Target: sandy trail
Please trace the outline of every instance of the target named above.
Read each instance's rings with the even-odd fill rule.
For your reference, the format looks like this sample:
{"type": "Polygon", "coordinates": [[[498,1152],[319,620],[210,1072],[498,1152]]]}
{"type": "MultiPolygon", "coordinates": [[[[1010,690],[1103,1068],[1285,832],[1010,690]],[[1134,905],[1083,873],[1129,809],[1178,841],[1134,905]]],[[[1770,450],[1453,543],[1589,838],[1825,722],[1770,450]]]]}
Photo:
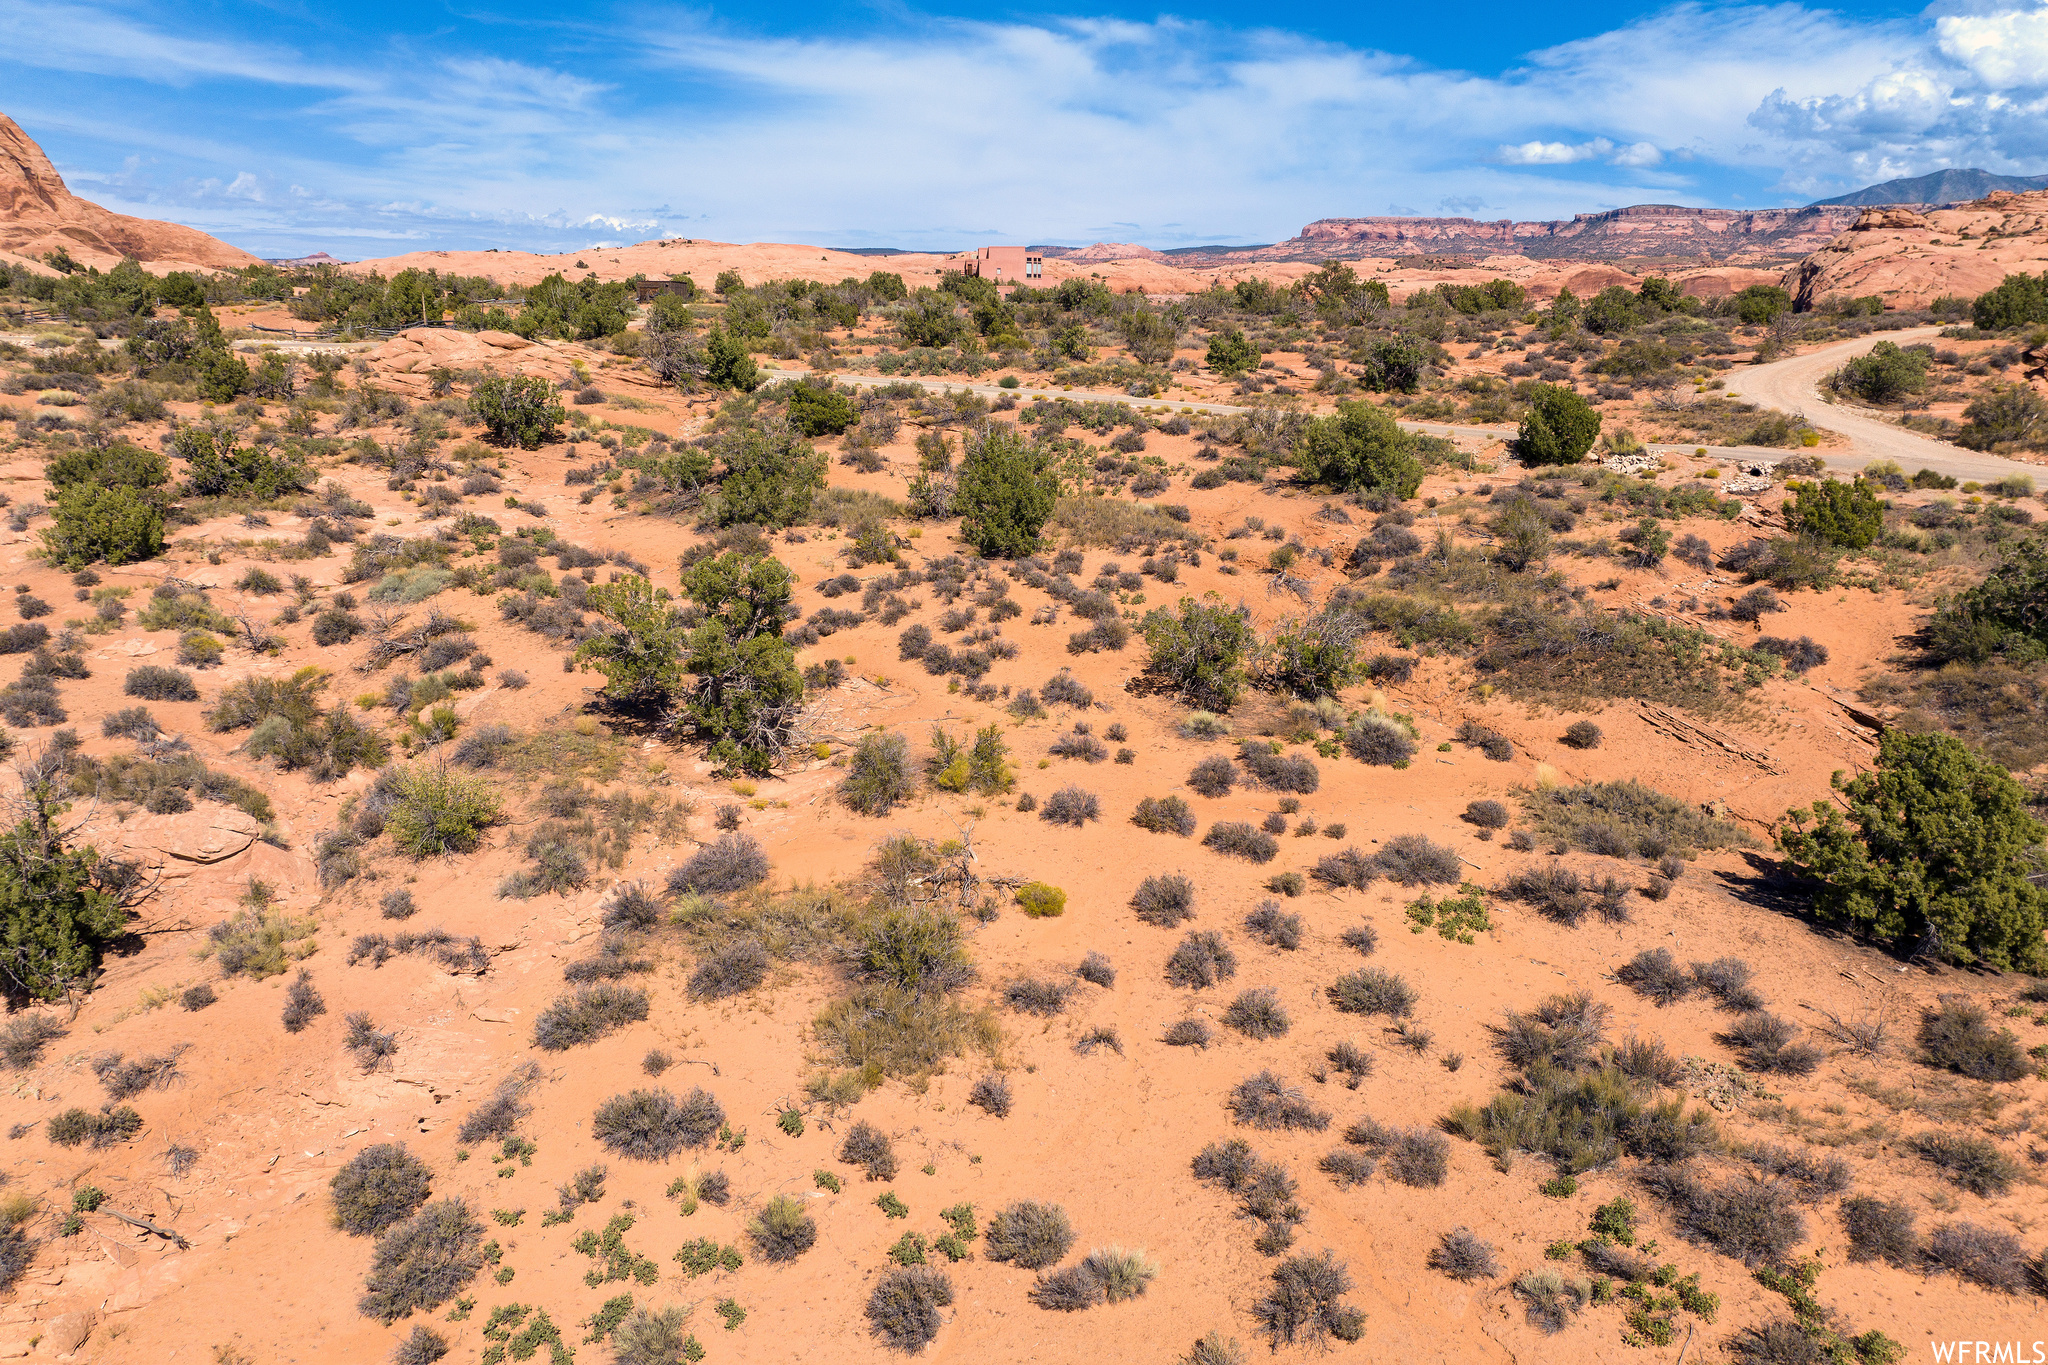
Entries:
{"type": "Polygon", "coordinates": [[[1850,359],[1867,352],[1881,339],[1905,346],[1935,338],[1942,328],[1930,326],[1842,342],[1747,369],[1731,380],[1731,395],[1786,412],[1801,413],[1850,439],[1848,447],[1814,452],[1833,468],[1858,469],[1875,460],[1890,459],[1909,471],[1925,467],[1960,479],[1991,482],[2012,474],[2039,475],[2039,466],[1971,451],[1909,431],[1865,410],[1829,402],[1819,394],[1819,381],[1850,359]]]}

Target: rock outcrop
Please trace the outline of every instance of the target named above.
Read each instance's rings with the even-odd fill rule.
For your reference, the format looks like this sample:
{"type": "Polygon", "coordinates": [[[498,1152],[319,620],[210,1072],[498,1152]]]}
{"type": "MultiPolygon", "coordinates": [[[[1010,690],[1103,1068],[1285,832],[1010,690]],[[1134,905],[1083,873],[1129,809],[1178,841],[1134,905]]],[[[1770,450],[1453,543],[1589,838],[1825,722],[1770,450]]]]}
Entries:
{"type": "Polygon", "coordinates": [[[106,268],[131,255],[155,272],[173,269],[221,269],[258,264],[260,258],[190,227],[118,214],[72,194],[39,145],[8,116],[0,113],[0,251],[32,259],[61,248],[83,264],[106,268]]]}
{"type": "Polygon", "coordinates": [[[1996,192],[1972,203],[1921,211],[1894,207],[1864,209],[1848,230],[1785,273],[1783,283],[1800,309],[1812,308],[1829,296],[1880,297],[1893,308],[1921,308],[1940,296],[1972,297],[1996,286],[2007,274],[2048,270],[2048,191],[2020,194],[1996,192]]]}

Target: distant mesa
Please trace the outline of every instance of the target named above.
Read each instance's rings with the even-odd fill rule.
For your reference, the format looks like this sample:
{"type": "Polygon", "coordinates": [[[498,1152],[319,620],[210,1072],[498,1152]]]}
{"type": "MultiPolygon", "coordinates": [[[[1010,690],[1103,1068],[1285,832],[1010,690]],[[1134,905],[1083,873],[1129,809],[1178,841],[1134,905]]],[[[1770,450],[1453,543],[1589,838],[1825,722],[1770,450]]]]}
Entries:
{"type": "Polygon", "coordinates": [[[333,257],[324,250],[313,254],[290,258],[266,258],[266,263],[274,266],[287,267],[302,267],[326,265],[340,265],[349,263],[333,257]]]}
{"type": "Polygon", "coordinates": [[[109,267],[132,255],[153,271],[182,268],[223,269],[259,264],[258,257],[190,227],[118,214],[72,195],[40,146],[9,117],[0,113],[0,251],[31,259],[62,249],[85,265],[109,267]]]}
{"type": "Polygon", "coordinates": [[[1909,206],[1958,204],[1982,199],[1994,191],[2024,193],[2048,189],[2048,175],[2028,177],[2008,176],[1972,168],[1968,169],[1946,169],[1921,176],[1887,181],[1838,197],[1817,201],[1813,207],[1844,206],[1909,206]]]}

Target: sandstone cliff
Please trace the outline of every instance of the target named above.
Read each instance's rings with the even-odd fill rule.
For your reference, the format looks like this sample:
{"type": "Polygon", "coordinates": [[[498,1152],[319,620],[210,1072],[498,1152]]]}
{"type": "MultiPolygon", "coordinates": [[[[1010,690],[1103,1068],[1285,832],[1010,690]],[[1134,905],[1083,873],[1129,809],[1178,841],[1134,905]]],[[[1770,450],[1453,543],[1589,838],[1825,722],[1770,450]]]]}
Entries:
{"type": "Polygon", "coordinates": [[[107,268],[126,256],[134,256],[153,272],[183,268],[221,269],[258,263],[258,257],[190,227],[118,214],[72,195],[40,146],[10,118],[0,113],[0,251],[31,259],[62,247],[82,263],[107,268]]]}
{"type": "Polygon", "coordinates": [[[1897,207],[1864,209],[1849,229],[1787,272],[1783,282],[1801,309],[1812,307],[1828,295],[1879,296],[1896,309],[1922,307],[1940,295],[1971,297],[1997,285],[2008,273],[2048,270],[2048,191],[2021,194],[1995,192],[1984,199],[1949,208],[1920,211],[1897,207]]]}

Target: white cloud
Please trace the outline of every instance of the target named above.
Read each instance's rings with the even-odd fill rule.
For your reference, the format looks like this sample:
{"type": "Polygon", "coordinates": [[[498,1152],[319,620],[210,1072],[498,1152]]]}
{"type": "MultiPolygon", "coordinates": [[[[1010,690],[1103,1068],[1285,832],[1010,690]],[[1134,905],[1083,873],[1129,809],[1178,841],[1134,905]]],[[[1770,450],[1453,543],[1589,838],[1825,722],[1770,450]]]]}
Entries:
{"type": "Polygon", "coordinates": [[[323,235],[573,246],[599,233],[957,246],[997,236],[1083,242],[1102,232],[1159,245],[1286,237],[1311,218],[1369,213],[1373,204],[1439,204],[1520,217],[1560,217],[1595,202],[1715,202],[1711,176],[1777,177],[1805,193],[1957,163],[2011,168],[2048,153],[2048,106],[2023,87],[2047,68],[2048,3],[1932,20],[1869,23],[1795,4],[1670,8],[1605,34],[1541,51],[1497,78],[1429,68],[1406,58],[1269,30],[1226,30],[1180,20],[1053,19],[1011,23],[935,20],[862,36],[760,37],[669,10],[639,20],[629,42],[559,27],[463,32],[425,52],[366,50],[344,62],[214,35],[189,15],[155,30],[128,10],[73,0],[11,0],[0,17],[0,85],[19,68],[195,84],[270,85],[264,130],[290,130],[261,161],[195,92],[192,120],[108,117],[109,99],[10,110],[30,126],[35,112],[110,149],[105,166],[145,151],[137,166],[101,177],[125,195],[124,211],[173,216],[182,204],[230,239],[315,245],[323,235]],[[1057,174],[1004,149],[1056,155],[1057,174]],[[477,50],[472,40],[499,42],[524,61],[477,50]]]}
{"type": "Polygon", "coordinates": [[[1560,142],[1531,141],[1515,146],[1501,146],[1498,158],[1504,165],[1564,165],[1600,158],[1613,150],[1614,144],[1606,139],[1601,138],[1577,145],[1560,142]]]}
{"type": "Polygon", "coordinates": [[[1943,16],[1936,21],[1935,28],[1941,53],[1966,67],[1986,86],[1997,91],[2018,87],[2038,88],[2048,83],[2048,2],[1998,13],[1943,16]]]}

